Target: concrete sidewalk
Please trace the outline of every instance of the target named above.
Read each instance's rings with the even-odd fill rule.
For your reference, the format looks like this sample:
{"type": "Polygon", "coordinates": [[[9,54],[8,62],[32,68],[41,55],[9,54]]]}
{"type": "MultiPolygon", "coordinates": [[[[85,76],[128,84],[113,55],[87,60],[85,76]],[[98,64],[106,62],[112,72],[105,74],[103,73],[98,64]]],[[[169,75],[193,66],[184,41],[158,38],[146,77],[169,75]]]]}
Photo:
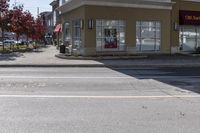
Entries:
{"type": "Polygon", "coordinates": [[[146,58],[145,57],[141,58],[136,58],[132,56],[132,57],[128,58],[126,57],[117,59],[116,57],[114,58],[101,59],[97,58],[89,59],[74,58],[74,59],[69,58],[61,59],[54,56],[59,54],[59,52],[55,46],[47,46],[36,51],[23,53],[22,53],[0,54],[0,67],[200,67],[200,57],[180,56],[159,56],[159,55],[146,58]]]}
{"type": "Polygon", "coordinates": [[[47,46],[31,52],[20,53],[18,52],[7,54],[0,54],[0,65],[1,67],[6,66],[4,67],[23,66],[60,66],[64,66],[83,65],[103,65],[100,62],[91,60],[71,60],[61,59],[54,56],[59,53],[55,46],[47,46]]]}

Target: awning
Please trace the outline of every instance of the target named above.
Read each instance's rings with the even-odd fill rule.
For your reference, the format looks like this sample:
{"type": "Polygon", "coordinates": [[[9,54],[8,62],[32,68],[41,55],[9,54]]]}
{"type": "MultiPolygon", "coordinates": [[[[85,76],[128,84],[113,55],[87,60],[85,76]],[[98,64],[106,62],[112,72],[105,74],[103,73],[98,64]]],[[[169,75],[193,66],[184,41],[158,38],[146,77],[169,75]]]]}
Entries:
{"type": "Polygon", "coordinates": [[[61,24],[58,24],[55,29],[54,32],[61,32],[61,24]]]}

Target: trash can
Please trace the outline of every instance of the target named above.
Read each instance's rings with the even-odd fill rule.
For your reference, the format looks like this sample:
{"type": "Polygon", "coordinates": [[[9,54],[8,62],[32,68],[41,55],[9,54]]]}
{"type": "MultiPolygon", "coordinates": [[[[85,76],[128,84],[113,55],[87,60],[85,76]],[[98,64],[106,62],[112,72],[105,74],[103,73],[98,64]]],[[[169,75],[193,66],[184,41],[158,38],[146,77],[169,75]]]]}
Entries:
{"type": "Polygon", "coordinates": [[[66,52],[65,49],[65,45],[60,45],[60,53],[65,53],[66,52]]]}

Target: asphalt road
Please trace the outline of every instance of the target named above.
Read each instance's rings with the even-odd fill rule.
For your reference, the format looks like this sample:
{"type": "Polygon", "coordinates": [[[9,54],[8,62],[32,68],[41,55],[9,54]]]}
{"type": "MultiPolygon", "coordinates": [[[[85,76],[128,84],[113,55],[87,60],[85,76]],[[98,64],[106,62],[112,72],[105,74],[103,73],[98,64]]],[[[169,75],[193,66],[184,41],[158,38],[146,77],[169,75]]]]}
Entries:
{"type": "Polygon", "coordinates": [[[122,68],[115,69],[105,68],[0,68],[0,132],[3,133],[126,133],[180,133],[195,133],[200,132],[200,69],[196,68],[134,68],[130,69],[122,68]]]}

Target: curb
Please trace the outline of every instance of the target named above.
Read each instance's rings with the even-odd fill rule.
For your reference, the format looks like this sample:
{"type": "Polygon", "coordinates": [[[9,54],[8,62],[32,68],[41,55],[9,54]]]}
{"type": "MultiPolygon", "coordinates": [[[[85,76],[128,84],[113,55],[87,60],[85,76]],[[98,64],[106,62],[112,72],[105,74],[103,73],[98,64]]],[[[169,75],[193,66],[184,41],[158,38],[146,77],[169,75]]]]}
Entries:
{"type": "Polygon", "coordinates": [[[116,68],[141,68],[139,67],[146,68],[156,68],[154,67],[161,68],[177,68],[178,66],[178,68],[182,67],[180,68],[195,67],[200,67],[200,64],[187,64],[181,65],[169,64],[165,64],[159,65],[151,64],[147,65],[147,64],[124,65],[113,65],[97,64],[66,64],[68,65],[64,64],[58,64],[60,65],[54,64],[12,64],[14,65],[11,64],[7,65],[0,65],[1,68],[5,67],[9,68],[16,67],[41,67],[45,68],[58,67],[69,67],[67,68],[74,67],[94,67],[92,68],[99,67],[116,68]]]}
{"type": "Polygon", "coordinates": [[[57,54],[54,56],[61,59],[76,60],[116,60],[123,59],[127,60],[132,59],[144,59],[148,57],[149,56],[105,56],[91,57],[87,57],[77,56],[79,57],[73,56],[67,56],[63,54],[57,54]]]}
{"type": "Polygon", "coordinates": [[[105,65],[97,64],[89,64],[91,65],[85,64],[74,64],[76,65],[70,64],[69,65],[63,64],[12,64],[10,65],[0,65],[0,67],[9,67],[7,68],[11,67],[9,68],[14,67],[105,67],[105,65]]]}

